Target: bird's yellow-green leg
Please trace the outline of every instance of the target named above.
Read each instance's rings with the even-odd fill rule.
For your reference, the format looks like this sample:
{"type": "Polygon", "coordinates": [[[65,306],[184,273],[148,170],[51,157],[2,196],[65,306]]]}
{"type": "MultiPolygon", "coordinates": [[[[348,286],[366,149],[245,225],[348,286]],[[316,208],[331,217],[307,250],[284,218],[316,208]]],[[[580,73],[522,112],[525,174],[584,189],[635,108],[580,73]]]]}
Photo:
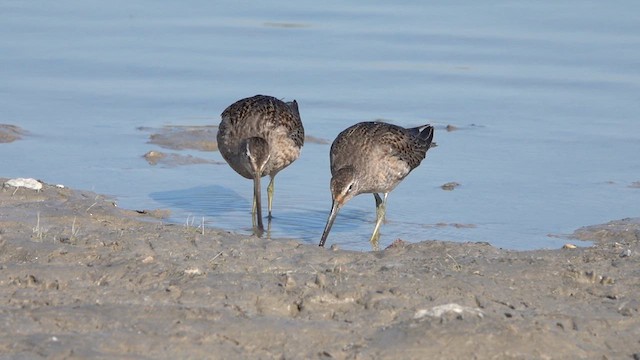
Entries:
{"type": "Polygon", "coordinates": [[[384,198],[381,198],[379,194],[374,193],[376,204],[376,214],[377,218],[375,227],[372,235],[370,241],[374,251],[379,250],[379,239],[380,235],[379,230],[383,220],[384,220],[386,209],[386,202],[388,193],[384,193],[384,198]]]}
{"type": "Polygon", "coordinates": [[[271,230],[272,220],[273,219],[269,218],[266,220],[268,221],[266,233],[266,237],[267,239],[271,239],[271,230]]]}
{"type": "Polygon", "coordinates": [[[255,193],[253,197],[252,207],[252,211],[251,212],[253,216],[256,212],[257,207],[255,193]]]}
{"type": "Polygon", "coordinates": [[[260,177],[255,175],[254,180],[254,192],[252,212],[252,223],[254,230],[255,236],[261,237],[264,231],[264,228],[262,218],[261,204],[260,199],[261,195],[260,186],[260,177]]]}
{"type": "Polygon", "coordinates": [[[275,176],[271,177],[270,182],[267,189],[268,195],[268,218],[272,220],[272,207],[274,192],[274,182],[275,176]]]}
{"type": "Polygon", "coordinates": [[[256,211],[257,207],[255,193],[253,197],[253,202],[251,214],[252,214],[252,224],[253,228],[256,228],[257,224],[257,220],[256,211]]]}

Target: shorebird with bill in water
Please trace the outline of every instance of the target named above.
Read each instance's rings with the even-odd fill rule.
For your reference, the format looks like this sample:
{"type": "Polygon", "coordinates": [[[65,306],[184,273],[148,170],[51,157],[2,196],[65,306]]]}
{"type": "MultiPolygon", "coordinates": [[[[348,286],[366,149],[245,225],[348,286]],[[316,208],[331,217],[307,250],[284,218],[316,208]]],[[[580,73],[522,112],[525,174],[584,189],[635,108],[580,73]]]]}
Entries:
{"type": "Polygon", "coordinates": [[[431,125],[425,125],[413,128],[405,128],[395,125],[382,122],[363,122],[354,125],[341,132],[334,141],[331,147],[330,154],[331,179],[330,186],[333,203],[319,246],[323,247],[338,213],[342,206],[355,196],[364,193],[373,193],[375,199],[377,220],[370,241],[374,250],[379,250],[379,230],[386,213],[386,203],[388,195],[412,170],[419,166],[432,144],[434,129],[431,125]]]}
{"type": "Polygon", "coordinates": [[[304,130],[296,101],[284,102],[274,97],[261,95],[251,97],[239,100],[226,108],[222,114],[217,136],[218,147],[222,156],[237,173],[248,179],[252,179],[254,183],[254,189],[252,213],[252,223],[257,236],[261,236],[264,230],[261,205],[261,177],[270,175],[270,182],[267,188],[268,198],[268,217],[271,221],[274,190],[274,179],[277,173],[289,165],[299,157],[304,141],[304,130]]]}

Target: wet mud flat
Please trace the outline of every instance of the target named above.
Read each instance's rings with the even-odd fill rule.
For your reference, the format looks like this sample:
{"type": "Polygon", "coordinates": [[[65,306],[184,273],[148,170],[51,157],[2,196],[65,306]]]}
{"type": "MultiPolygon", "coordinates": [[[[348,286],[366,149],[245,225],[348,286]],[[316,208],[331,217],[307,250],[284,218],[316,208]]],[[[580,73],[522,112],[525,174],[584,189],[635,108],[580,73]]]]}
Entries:
{"type": "Polygon", "coordinates": [[[97,194],[45,184],[40,191],[4,186],[0,192],[0,354],[8,358],[257,358],[389,359],[393,358],[622,359],[640,358],[640,219],[626,219],[576,230],[575,238],[595,241],[593,246],[551,250],[507,251],[483,243],[423,242],[398,241],[381,252],[357,252],[327,249],[289,239],[261,239],[198,226],[166,223],[166,211],[118,209],[113,200],[97,194]]]}

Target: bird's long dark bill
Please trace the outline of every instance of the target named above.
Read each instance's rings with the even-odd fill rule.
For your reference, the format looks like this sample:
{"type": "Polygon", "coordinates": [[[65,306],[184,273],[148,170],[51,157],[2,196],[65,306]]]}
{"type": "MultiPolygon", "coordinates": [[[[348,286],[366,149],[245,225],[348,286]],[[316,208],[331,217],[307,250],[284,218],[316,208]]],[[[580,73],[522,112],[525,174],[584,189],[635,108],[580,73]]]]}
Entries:
{"type": "Polygon", "coordinates": [[[258,173],[254,178],[254,199],[256,206],[256,212],[258,228],[257,236],[261,236],[264,230],[261,208],[261,185],[260,176],[258,173]]]}
{"type": "Polygon", "coordinates": [[[328,236],[332,226],[337,216],[340,206],[336,201],[333,201],[331,211],[328,218],[322,237],[319,244],[320,247],[324,247],[324,245],[328,236]]]}

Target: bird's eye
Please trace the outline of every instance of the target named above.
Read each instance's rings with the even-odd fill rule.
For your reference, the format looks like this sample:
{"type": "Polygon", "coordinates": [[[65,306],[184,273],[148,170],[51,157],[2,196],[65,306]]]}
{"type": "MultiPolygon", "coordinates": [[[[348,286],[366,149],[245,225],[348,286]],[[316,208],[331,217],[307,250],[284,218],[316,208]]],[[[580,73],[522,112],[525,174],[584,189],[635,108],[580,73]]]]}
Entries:
{"type": "Polygon", "coordinates": [[[347,191],[347,192],[351,192],[353,188],[353,185],[355,184],[351,183],[348,188],[347,191]]]}

